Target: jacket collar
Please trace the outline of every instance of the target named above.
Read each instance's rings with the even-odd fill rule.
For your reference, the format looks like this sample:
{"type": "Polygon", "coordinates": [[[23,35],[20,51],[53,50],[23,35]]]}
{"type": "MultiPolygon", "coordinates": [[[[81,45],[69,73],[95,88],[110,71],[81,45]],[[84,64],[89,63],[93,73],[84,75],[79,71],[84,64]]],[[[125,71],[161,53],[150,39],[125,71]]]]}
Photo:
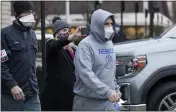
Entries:
{"type": "Polygon", "coordinates": [[[27,28],[23,26],[16,20],[13,21],[13,26],[18,30],[22,32],[25,32],[30,31],[31,28],[27,27],[29,28],[27,28]]]}

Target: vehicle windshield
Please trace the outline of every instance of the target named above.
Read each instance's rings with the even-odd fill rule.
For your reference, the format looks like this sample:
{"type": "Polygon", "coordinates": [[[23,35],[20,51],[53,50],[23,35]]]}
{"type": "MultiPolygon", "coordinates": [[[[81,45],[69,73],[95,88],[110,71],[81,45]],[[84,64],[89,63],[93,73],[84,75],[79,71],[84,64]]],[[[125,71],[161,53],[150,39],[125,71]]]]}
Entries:
{"type": "Polygon", "coordinates": [[[172,26],[174,27],[172,27],[168,30],[162,34],[161,33],[160,38],[176,38],[176,24],[174,25],[172,26]]]}

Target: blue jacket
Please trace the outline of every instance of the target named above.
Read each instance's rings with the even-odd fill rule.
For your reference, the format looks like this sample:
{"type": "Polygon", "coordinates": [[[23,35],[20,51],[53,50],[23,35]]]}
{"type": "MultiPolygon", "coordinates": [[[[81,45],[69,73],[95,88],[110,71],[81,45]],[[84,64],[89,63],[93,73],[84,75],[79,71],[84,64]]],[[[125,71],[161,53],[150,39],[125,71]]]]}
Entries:
{"type": "Polygon", "coordinates": [[[4,93],[10,93],[11,88],[12,88],[17,85],[22,89],[25,95],[32,95],[38,93],[39,93],[38,85],[37,81],[36,72],[36,67],[35,63],[36,59],[36,53],[38,49],[37,43],[37,39],[35,34],[33,30],[32,29],[23,27],[15,20],[12,25],[9,26],[2,29],[1,30],[1,50],[5,49],[6,52],[8,56],[8,60],[4,62],[1,61],[1,82],[2,80],[1,87],[1,92],[4,93]]]}

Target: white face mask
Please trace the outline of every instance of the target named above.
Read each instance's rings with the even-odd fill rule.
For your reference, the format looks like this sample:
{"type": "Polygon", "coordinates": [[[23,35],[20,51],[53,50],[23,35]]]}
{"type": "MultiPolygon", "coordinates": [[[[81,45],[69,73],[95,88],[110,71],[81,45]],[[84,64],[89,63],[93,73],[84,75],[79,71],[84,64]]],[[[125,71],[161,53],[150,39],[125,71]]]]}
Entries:
{"type": "Polygon", "coordinates": [[[22,17],[19,19],[25,27],[30,27],[34,24],[33,23],[37,22],[34,20],[34,18],[33,14],[32,14],[22,17]]]}
{"type": "Polygon", "coordinates": [[[108,28],[104,28],[105,32],[105,38],[109,40],[114,32],[113,27],[106,27],[108,28]]]}

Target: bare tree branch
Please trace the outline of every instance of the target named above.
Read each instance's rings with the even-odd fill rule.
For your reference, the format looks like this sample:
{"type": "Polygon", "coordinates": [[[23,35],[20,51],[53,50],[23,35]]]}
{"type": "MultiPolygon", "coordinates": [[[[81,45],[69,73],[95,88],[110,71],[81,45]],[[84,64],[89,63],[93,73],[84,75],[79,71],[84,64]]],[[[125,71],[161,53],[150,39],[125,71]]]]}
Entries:
{"type": "MultiPolygon", "coordinates": [[[[35,17],[36,22],[34,26],[34,29],[36,29],[38,24],[40,23],[41,19],[41,11],[40,2],[38,1],[34,1],[36,2],[33,2],[35,9],[36,12],[35,17]]],[[[45,12],[45,15],[47,15],[51,13],[56,6],[57,5],[54,5],[51,7],[47,5],[49,3],[45,2],[45,10],[44,8],[45,12]]]]}

